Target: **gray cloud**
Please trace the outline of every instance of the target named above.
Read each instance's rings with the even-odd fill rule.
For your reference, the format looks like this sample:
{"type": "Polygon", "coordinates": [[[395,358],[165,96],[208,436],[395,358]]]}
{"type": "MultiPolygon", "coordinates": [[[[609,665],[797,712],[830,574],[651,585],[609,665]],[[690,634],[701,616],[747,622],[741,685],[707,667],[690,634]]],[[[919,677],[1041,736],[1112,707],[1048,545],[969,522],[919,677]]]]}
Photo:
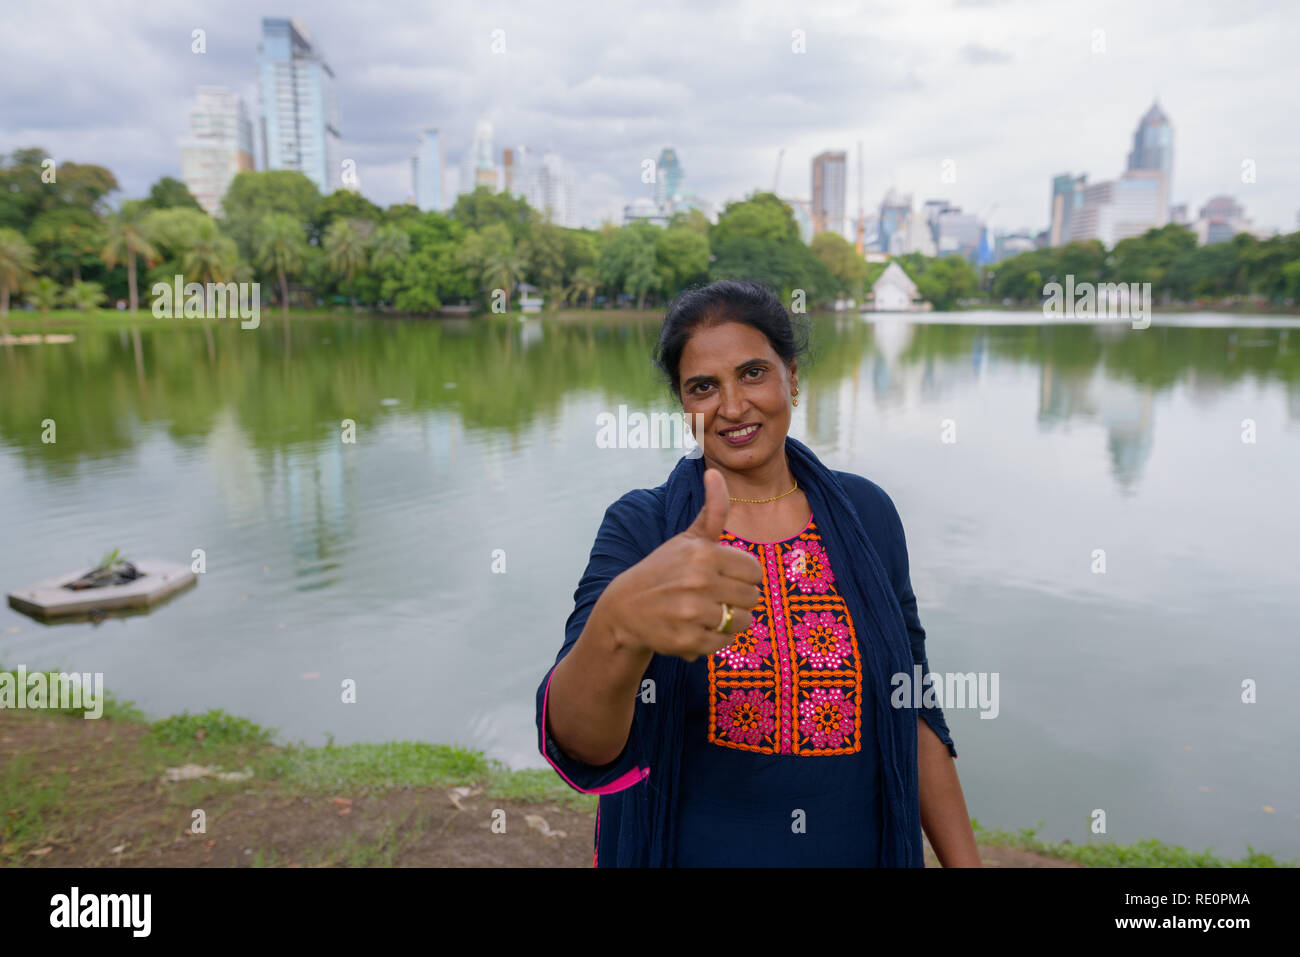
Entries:
{"type": "MultiPolygon", "coordinates": [[[[1196,208],[1218,191],[1238,195],[1257,223],[1293,229],[1300,202],[1300,131],[1280,107],[1279,91],[1300,88],[1300,76],[1288,43],[1300,14],[1247,1],[1212,13],[1193,12],[1173,0],[1137,5],[1107,0],[1090,5],[947,3],[797,5],[766,0],[714,3],[552,0],[525,5],[476,0],[401,0],[381,6],[322,0],[300,15],[338,76],[345,156],[357,160],[364,193],[384,205],[409,195],[409,160],[418,132],[428,125],[443,129],[449,166],[454,167],[480,117],[493,121],[499,149],[520,144],[557,150],[575,167],[584,217],[596,221],[642,193],[640,162],[672,144],[684,162],[688,188],[719,204],[771,185],[778,151],[785,148],[780,187],[785,195],[808,196],[810,158],[825,148],[850,150],[850,207],[857,207],[857,144],[861,141],[865,202],[871,208],[891,185],[925,198],[940,195],[980,212],[996,202],[995,226],[1042,228],[1047,218],[1049,178],[1068,169],[1102,180],[1120,172],[1136,122],[1157,92],[1176,129],[1174,198],[1196,208]],[[1240,183],[1241,159],[1258,162],[1258,183],[1240,183]],[[946,184],[938,175],[945,160],[954,162],[958,181],[946,184]],[[1106,31],[1106,53],[1091,52],[1095,29],[1106,31]],[[491,52],[493,30],[504,31],[506,53],[491,52]],[[793,52],[798,30],[807,52],[793,52]]],[[[140,195],[160,175],[177,175],[186,104],[198,84],[224,84],[252,98],[261,16],[293,13],[246,0],[191,0],[164,5],[82,1],[63,4],[9,4],[0,10],[0,151],[40,144],[60,158],[103,163],[116,172],[127,194],[140,195]],[[190,52],[192,30],[207,30],[207,53],[190,52]]]]}

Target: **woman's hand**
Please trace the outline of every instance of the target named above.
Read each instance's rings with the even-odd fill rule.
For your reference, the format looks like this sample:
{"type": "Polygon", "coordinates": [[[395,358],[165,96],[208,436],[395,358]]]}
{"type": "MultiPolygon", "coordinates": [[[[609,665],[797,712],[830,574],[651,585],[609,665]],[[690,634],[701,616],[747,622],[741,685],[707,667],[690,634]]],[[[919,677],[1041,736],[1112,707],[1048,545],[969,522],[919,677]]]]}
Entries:
{"type": "Polygon", "coordinates": [[[748,629],[753,619],[749,610],[761,599],[763,575],[760,563],[750,552],[719,544],[730,506],[724,476],[710,468],[704,472],[705,504],[690,527],[667,541],[610,581],[598,602],[618,645],[631,650],[653,652],[692,661],[731,645],[735,635],[748,629]],[[734,610],[729,631],[714,631],[722,617],[723,602],[734,610]]]}

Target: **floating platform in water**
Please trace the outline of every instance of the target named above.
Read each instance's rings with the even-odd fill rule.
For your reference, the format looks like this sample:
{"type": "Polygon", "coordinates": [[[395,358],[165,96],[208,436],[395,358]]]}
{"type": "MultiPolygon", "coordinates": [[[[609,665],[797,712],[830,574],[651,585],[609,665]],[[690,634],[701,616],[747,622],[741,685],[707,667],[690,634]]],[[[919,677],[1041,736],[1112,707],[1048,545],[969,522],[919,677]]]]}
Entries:
{"type": "Polygon", "coordinates": [[[196,583],[197,576],[188,565],[160,560],[142,560],[133,563],[140,577],[122,583],[76,589],[69,586],[91,573],[94,569],[86,568],[42,580],[8,593],[9,606],[34,617],[51,618],[151,606],[196,583]]]}

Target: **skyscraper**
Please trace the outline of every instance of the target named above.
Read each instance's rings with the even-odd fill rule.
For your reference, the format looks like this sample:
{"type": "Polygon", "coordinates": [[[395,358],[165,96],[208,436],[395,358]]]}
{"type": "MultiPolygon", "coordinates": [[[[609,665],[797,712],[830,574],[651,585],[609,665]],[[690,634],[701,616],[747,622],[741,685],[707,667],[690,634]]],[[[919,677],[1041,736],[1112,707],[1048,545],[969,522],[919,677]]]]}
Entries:
{"type": "Polygon", "coordinates": [[[200,205],[211,215],[221,214],[221,202],[236,173],[254,170],[252,126],[242,98],[224,87],[202,86],[196,89],[196,96],[189,109],[187,135],[180,140],[181,158],[181,178],[200,205]]]}
{"type": "Polygon", "coordinates": [[[576,213],[572,172],[559,153],[548,152],[540,156],[525,145],[511,151],[513,168],[511,193],[526,200],[530,206],[539,211],[546,221],[562,226],[576,226],[576,213]]]}
{"type": "Polygon", "coordinates": [[[442,212],[444,208],[444,184],[443,180],[444,162],[443,145],[437,128],[429,128],[422,133],[419,139],[416,153],[412,160],[415,205],[422,211],[442,212]]]}
{"type": "Polygon", "coordinates": [[[460,181],[457,193],[471,193],[479,186],[485,186],[496,192],[500,187],[497,167],[494,159],[493,128],[488,120],[481,120],[476,123],[474,137],[470,145],[462,154],[460,165],[460,181]]]}
{"type": "Polygon", "coordinates": [[[1173,153],[1173,131],[1169,119],[1154,101],[1150,108],[1140,121],[1134,135],[1132,151],[1128,154],[1127,171],[1159,171],[1163,174],[1164,186],[1163,205],[1168,209],[1171,184],[1173,153]]]}
{"type": "Polygon", "coordinates": [[[674,148],[666,147],[661,152],[657,162],[654,195],[655,202],[666,211],[672,202],[681,195],[684,173],[674,148]]]}
{"type": "Polygon", "coordinates": [[[877,230],[879,251],[892,255],[900,255],[908,251],[909,233],[911,226],[912,194],[901,194],[890,188],[881,203],[877,230]]]}
{"type": "Polygon", "coordinates": [[[844,234],[845,227],[846,177],[846,151],[825,151],[812,159],[812,215],[814,235],[828,230],[844,234]]]}
{"type": "Polygon", "coordinates": [[[258,58],[258,88],[264,168],[271,170],[297,170],[309,177],[322,192],[330,192],[342,186],[340,121],[334,74],[319,51],[312,46],[305,26],[300,21],[281,18],[263,18],[258,58]]]}
{"type": "Polygon", "coordinates": [[[1086,174],[1075,177],[1070,172],[1053,177],[1050,222],[1048,234],[1048,245],[1059,246],[1068,242],[1071,234],[1071,223],[1078,210],[1082,207],[1086,188],[1086,174]]]}

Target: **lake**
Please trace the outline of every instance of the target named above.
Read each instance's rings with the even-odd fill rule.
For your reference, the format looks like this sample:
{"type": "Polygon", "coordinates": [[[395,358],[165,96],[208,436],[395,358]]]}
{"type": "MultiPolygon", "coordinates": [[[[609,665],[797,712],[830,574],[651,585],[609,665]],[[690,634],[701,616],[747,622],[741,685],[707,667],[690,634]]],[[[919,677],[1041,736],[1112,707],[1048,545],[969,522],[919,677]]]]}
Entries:
{"type": "MultiPolygon", "coordinates": [[[[198,586],[147,615],[47,626],[0,607],[0,664],[103,673],[110,689],[155,716],[220,707],[310,743],[412,739],[468,745],[516,767],[545,767],[535,748],[534,689],[557,653],[574,592],[605,508],[628,489],[661,484],[681,450],[596,447],[599,414],[673,409],[649,362],[659,323],[595,315],[589,318],[422,321],[264,318],[259,330],[193,320],[74,328],[71,344],[0,346],[0,585],[3,591],[95,561],[107,551],[186,562],[201,548],[207,564],[198,586]],[[343,680],[356,681],[357,703],[340,703],[343,680]],[[56,421],[56,443],[41,442],[44,419],[56,421]],[[343,419],[355,422],[355,444],[342,441],[343,419]]],[[[891,494],[902,516],[933,670],[999,674],[999,716],[985,721],[974,708],[947,711],[970,812],[985,826],[1016,829],[1044,821],[1043,838],[1087,841],[1092,810],[1104,809],[1111,839],[1157,838],[1238,858],[1247,847],[1300,859],[1300,573],[1300,322],[1257,317],[1154,316],[1153,325],[1043,325],[1041,314],[970,313],[907,318],[818,315],[791,430],[831,466],[864,474],[891,494]],[[1244,681],[1257,683],[1257,703],[1242,703],[1244,681]]]]}

